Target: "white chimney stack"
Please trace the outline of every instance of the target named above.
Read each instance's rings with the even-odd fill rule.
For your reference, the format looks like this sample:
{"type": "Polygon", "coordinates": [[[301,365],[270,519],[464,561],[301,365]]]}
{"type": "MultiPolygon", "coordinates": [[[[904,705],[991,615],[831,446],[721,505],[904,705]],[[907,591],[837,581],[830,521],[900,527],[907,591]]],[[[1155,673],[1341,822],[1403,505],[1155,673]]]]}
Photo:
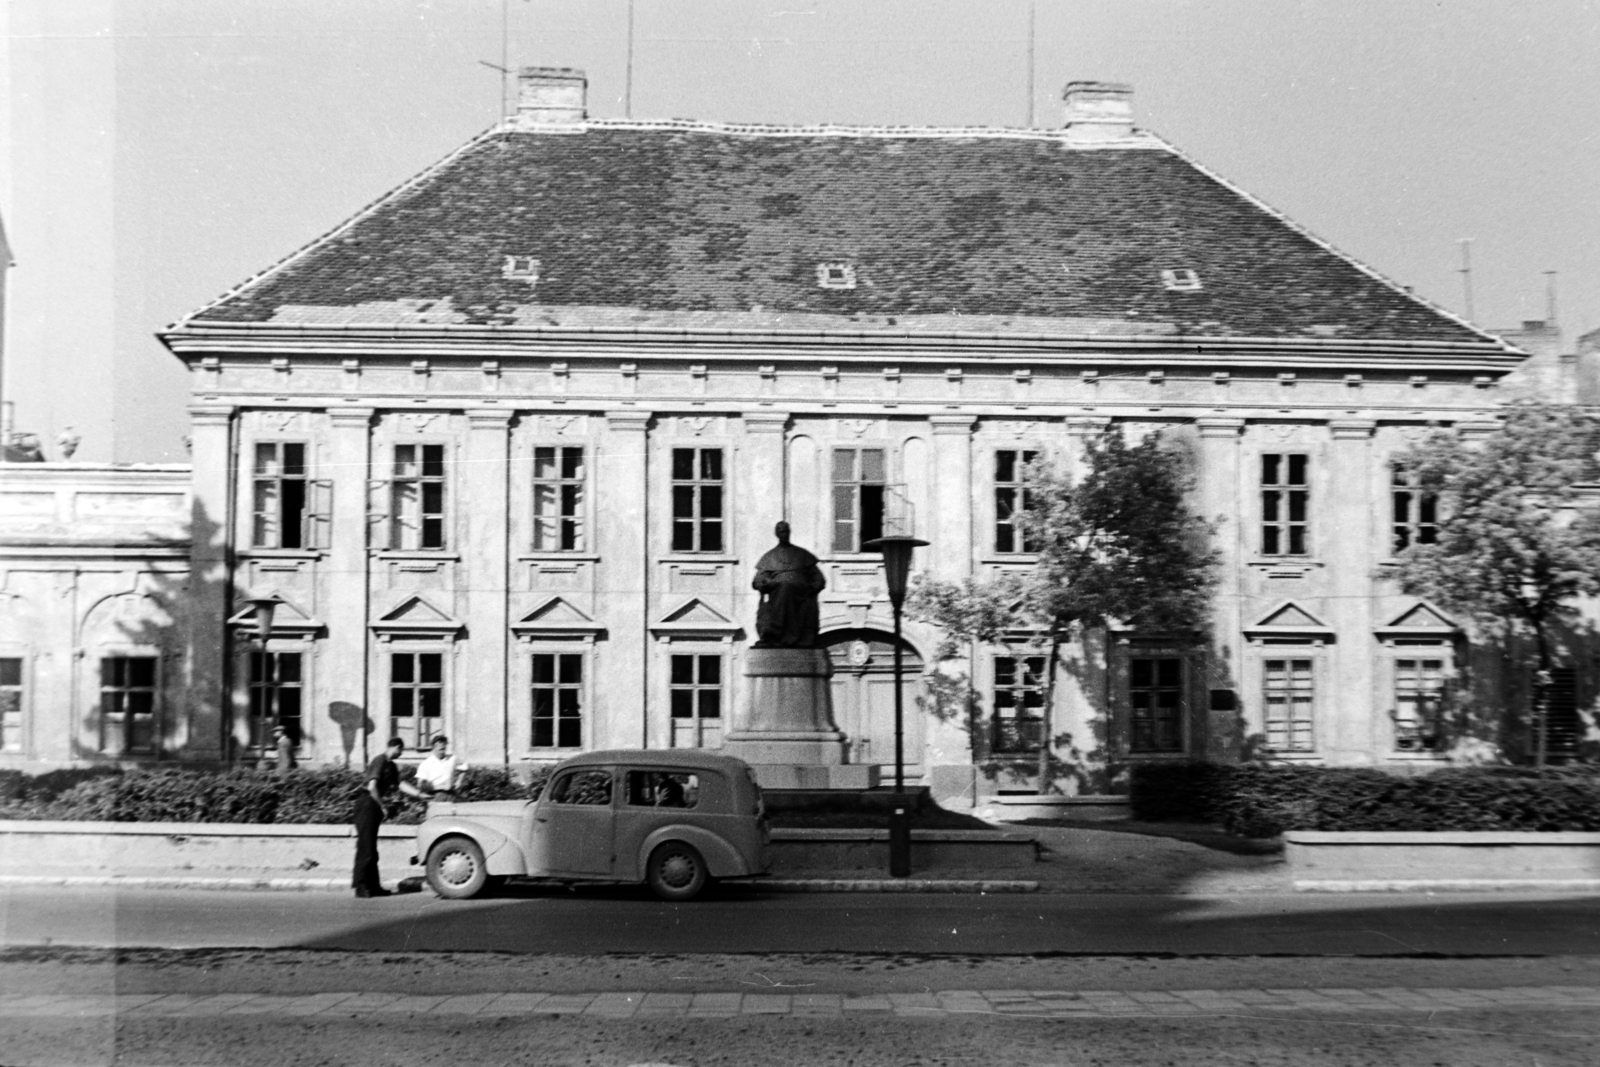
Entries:
{"type": "Polygon", "coordinates": [[[1074,81],[1067,84],[1063,92],[1065,107],[1065,132],[1068,140],[1074,142],[1093,142],[1125,139],[1133,134],[1132,101],[1133,88],[1127,84],[1092,81],[1074,81]]]}
{"type": "Polygon", "coordinates": [[[518,73],[518,106],[514,121],[516,128],[532,128],[581,124],[586,120],[586,75],[582,70],[550,67],[523,67],[518,73]]]}

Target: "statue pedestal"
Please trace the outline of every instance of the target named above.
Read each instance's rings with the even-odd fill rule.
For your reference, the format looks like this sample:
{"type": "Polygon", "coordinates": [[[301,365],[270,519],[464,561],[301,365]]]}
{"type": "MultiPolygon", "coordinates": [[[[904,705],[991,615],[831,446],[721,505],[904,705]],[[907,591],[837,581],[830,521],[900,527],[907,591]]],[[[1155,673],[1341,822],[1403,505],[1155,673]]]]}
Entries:
{"type": "Polygon", "coordinates": [[[750,648],[746,654],[747,698],[735,712],[733,728],[724,738],[723,751],[752,765],[760,785],[770,789],[866,789],[876,785],[875,768],[845,763],[845,737],[834,725],[831,697],[831,662],[824,649],[750,648]]]}

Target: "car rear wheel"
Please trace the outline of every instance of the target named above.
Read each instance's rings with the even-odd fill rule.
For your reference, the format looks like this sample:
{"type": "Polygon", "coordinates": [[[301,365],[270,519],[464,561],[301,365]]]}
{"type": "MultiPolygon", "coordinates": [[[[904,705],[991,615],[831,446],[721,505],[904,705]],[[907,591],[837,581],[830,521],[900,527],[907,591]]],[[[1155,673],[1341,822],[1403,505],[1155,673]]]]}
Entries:
{"type": "Polygon", "coordinates": [[[696,849],[684,842],[669,841],[654,849],[647,864],[647,881],[652,892],[660,899],[667,901],[688,901],[701,894],[709,882],[709,872],[703,859],[696,849]]]}
{"type": "Polygon", "coordinates": [[[429,884],[440,897],[455,899],[471,898],[482,891],[488,882],[485,857],[480,847],[470,839],[463,837],[450,837],[437,842],[429,852],[426,864],[426,873],[429,884]]]}

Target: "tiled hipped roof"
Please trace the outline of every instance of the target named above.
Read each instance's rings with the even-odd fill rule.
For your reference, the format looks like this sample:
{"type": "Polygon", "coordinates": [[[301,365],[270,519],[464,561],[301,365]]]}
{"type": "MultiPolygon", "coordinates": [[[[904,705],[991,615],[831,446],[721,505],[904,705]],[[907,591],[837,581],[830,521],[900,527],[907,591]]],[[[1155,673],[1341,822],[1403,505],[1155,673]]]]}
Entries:
{"type": "Polygon", "coordinates": [[[988,328],[1036,329],[1048,319],[1067,332],[1278,338],[1303,337],[1482,343],[1488,339],[1334,252],[1150,137],[1118,147],[1072,148],[1056,137],[974,132],[969,136],[886,136],[881,132],[762,135],[711,129],[594,124],[575,134],[498,131],[483,137],[322,240],[191,317],[194,322],[562,324],[668,313],[706,324],[758,315],[794,317],[809,324],[927,317],[988,328]],[[817,270],[825,262],[853,267],[854,288],[823,288],[817,270]],[[507,255],[537,259],[537,280],[504,276],[507,255]],[[1200,289],[1176,292],[1163,284],[1162,271],[1194,270],[1200,289]]]}

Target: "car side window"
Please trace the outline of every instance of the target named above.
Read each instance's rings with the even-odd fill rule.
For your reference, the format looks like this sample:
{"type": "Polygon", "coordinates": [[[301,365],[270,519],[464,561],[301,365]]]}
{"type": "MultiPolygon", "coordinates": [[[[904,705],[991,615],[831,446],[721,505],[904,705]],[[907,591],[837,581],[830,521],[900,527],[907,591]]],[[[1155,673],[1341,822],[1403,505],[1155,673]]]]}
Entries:
{"type": "Polygon", "coordinates": [[[699,800],[699,775],[688,773],[634,770],[628,772],[626,782],[626,802],[629,806],[665,808],[694,808],[699,800]]]}
{"type": "Polygon", "coordinates": [[[609,771],[595,769],[576,771],[564,775],[556,781],[550,792],[550,798],[553,803],[562,804],[601,806],[610,805],[612,793],[612,778],[609,771]]]}

